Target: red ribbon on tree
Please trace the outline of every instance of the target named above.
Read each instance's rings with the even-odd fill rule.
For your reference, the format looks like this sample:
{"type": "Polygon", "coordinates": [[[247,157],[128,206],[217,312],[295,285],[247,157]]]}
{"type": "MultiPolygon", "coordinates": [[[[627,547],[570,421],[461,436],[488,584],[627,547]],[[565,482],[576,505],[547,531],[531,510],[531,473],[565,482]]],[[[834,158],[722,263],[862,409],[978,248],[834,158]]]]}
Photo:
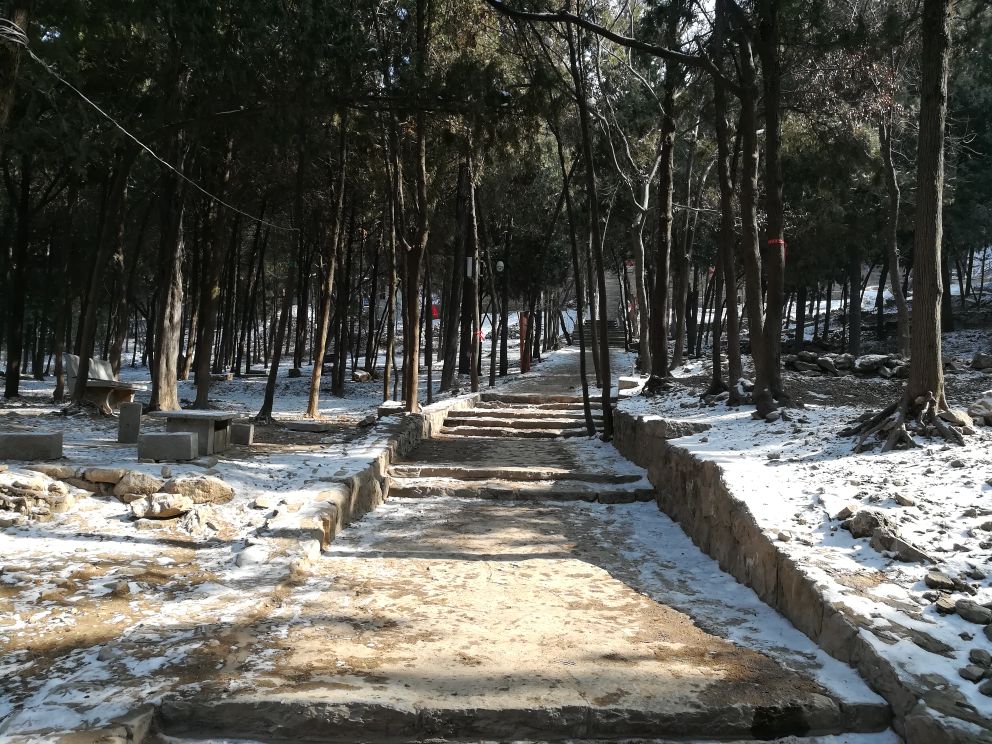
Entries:
{"type": "Polygon", "coordinates": [[[785,246],[787,242],[783,239],[777,238],[772,238],[767,240],[768,245],[781,245],[785,246]]]}

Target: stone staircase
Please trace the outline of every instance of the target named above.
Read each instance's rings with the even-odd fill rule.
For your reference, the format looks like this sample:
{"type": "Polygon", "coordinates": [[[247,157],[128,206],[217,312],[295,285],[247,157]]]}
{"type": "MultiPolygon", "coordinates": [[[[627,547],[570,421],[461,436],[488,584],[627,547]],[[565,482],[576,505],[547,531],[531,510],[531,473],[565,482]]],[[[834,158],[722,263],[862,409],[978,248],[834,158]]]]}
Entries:
{"type": "MultiPolygon", "coordinates": [[[[499,394],[487,393],[474,408],[450,411],[440,433],[410,454],[411,461],[392,464],[389,476],[390,497],[423,498],[442,496],[496,500],[535,500],[622,503],[654,500],[653,490],[641,472],[620,473],[585,465],[564,441],[589,436],[581,400],[573,396],[554,396],[535,394],[499,394]]],[[[593,421],[598,427],[602,420],[601,406],[593,406],[593,421]]]]}
{"type": "MultiPolygon", "coordinates": [[[[617,320],[611,319],[608,322],[608,345],[612,348],[625,348],[626,342],[625,329],[619,324],[617,320]]],[[[584,329],[587,341],[591,339],[592,329],[591,321],[587,319],[584,323],[584,329]]]]}

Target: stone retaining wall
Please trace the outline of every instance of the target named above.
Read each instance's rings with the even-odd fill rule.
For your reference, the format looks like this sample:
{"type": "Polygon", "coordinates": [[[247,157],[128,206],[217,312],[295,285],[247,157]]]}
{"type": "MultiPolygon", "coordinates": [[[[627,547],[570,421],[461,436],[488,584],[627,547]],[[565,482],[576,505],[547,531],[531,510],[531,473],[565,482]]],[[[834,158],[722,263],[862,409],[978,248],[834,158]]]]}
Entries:
{"type": "Polygon", "coordinates": [[[894,726],[909,744],[960,744],[992,741],[992,734],[961,721],[963,711],[945,709],[951,704],[937,690],[900,677],[896,669],[859,633],[857,616],[848,609],[832,605],[809,576],[763,532],[747,505],[733,495],[716,463],[704,460],[666,440],[691,433],[685,422],[653,418],[646,420],[617,410],[614,421],[614,444],[621,454],[647,470],[659,508],[680,524],[691,539],[726,571],[754,590],[763,601],[775,608],[830,655],[856,668],[869,686],[888,701],[894,712],[894,726]]]}

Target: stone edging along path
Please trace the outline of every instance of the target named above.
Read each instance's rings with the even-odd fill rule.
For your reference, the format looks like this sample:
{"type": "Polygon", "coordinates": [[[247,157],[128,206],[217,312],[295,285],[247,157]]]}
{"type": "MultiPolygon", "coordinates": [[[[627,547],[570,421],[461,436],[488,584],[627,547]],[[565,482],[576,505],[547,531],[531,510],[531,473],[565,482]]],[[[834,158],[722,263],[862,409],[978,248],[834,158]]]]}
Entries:
{"type": "Polygon", "coordinates": [[[449,411],[474,407],[481,397],[481,393],[472,393],[425,406],[416,414],[399,414],[391,419],[382,420],[376,430],[385,433],[385,440],[368,445],[380,453],[365,464],[358,463],[355,470],[335,478],[317,497],[294,512],[281,509],[260,532],[270,545],[288,558],[305,560],[317,557],[344,527],[374,510],[384,502],[388,495],[387,471],[393,460],[406,454],[421,442],[440,430],[449,411]]]}
{"type": "Polygon", "coordinates": [[[856,668],[869,686],[886,699],[894,711],[894,728],[911,744],[969,744],[992,741],[992,734],[956,717],[954,711],[935,710],[926,704],[927,690],[915,680],[904,678],[861,634],[857,615],[846,607],[832,605],[798,563],[778,547],[760,526],[745,502],[735,496],[727,484],[718,463],[704,460],[669,441],[710,427],[696,423],[635,416],[618,410],[614,415],[614,445],[621,454],[647,470],[649,480],[656,489],[658,507],[680,525],[690,538],[737,580],[753,589],[764,602],[777,610],[830,655],[856,668]]]}

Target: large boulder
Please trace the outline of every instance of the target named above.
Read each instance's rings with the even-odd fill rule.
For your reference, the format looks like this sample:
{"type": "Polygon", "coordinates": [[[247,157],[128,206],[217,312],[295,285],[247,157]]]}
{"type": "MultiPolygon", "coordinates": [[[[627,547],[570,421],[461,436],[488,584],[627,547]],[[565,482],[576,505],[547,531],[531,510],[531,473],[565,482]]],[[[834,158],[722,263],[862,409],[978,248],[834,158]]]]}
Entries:
{"type": "Polygon", "coordinates": [[[974,356],[971,363],[971,368],[978,370],[985,370],[992,369],[992,354],[982,352],[978,352],[974,356]]]}
{"type": "Polygon", "coordinates": [[[879,369],[884,366],[889,359],[889,355],[873,354],[868,354],[858,357],[854,362],[854,370],[860,373],[871,373],[878,372],[879,369]]]}
{"type": "Polygon", "coordinates": [[[138,497],[150,495],[160,491],[163,483],[161,479],[147,474],[135,471],[128,471],[115,486],[113,491],[114,495],[126,503],[133,501],[138,497]]]}
{"type": "Polygon", "coordinates": [[[890,552],[899,560],[908,562],[935,563],[931,557],[901,537],[892,521],[879,511],[865,509],[859,511],[851,517],[842,523],[842,527],[850,531],[853,537],[858,538],[870,537],[870,546],[881,552],[890,552]]]}
{"type": "Polygon", "coordinates": [[[980,397],[968,407],[967,413],[976,419],[983,418],[992,419],[992,389],[982,393],[980,397]]]}
{"type": "Polygon", "coordinates": [[[234,489],[223,481],[213,476],[201,475],[187,475],[174,478],[165,483],[160,490],[164,493],[180,494],[188,498],[195,504],[222,504],[230,502],[234,495],[234,489]]]}
{"type": "Polygon", "coordinates": [[[181,516],[193,509],[194,505],[191,499],[183,495],[171,493],[156,493],[131,502],[130,507],[133,517],[137,519],[169,519],[181,516]]]}
{"type": "Polygon", "coordinates": [[[87,468],[84,474],[85,479],[93,483],[98,483],[114,485],[118,484],[129,471],[121,468],[87,468]]]}

